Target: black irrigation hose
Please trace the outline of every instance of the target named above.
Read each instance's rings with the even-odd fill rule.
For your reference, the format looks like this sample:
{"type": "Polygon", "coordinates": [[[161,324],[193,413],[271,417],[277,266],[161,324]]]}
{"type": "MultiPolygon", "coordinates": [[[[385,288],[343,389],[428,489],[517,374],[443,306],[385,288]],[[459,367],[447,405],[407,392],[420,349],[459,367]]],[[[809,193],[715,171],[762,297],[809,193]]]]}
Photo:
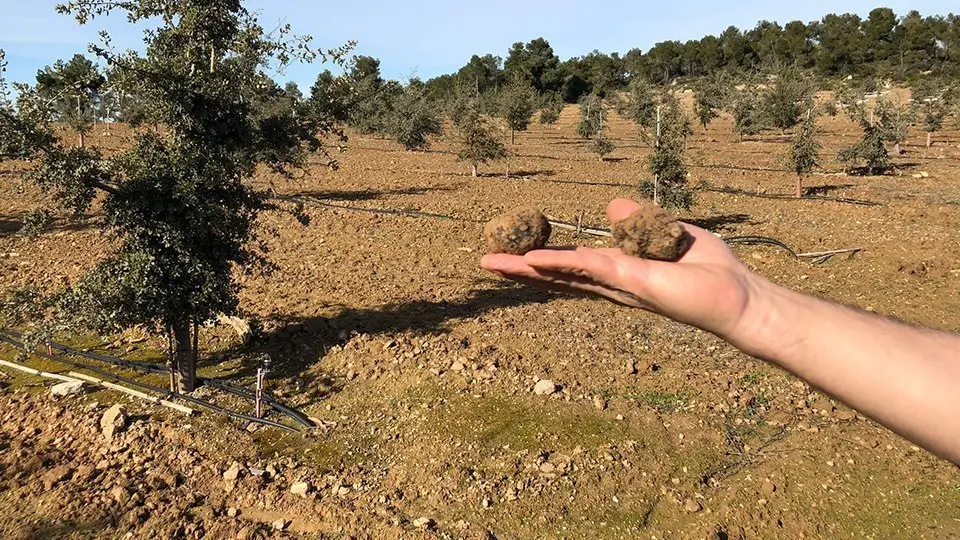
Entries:
{"type": "Polygon", "coordinates": [[[774,238],[759,236],[737,236],[723,239],[727,244],[761,245],[770,245],[782,248],[790,253],[794,258],[798,258],[797,253],[791,248],[784,243],[774,238]]]}
{"type": "MultiPolygon", "coordinates": [[[[160,394],[162,398],[170,400],[179,399],[215,412],[238,419],[261,424],[296,433],[300,430],[277,422],[231,411],[195,397],[183,394],[175,394],[159,387],[117,375],[95,367],[53,356],[41,351],[32,351],[38,356],[79,369],[84,369],[114,380],[160,394]]],[[[26,345],[0,333],[0,340],[20,349],[24,349],[26,345]]]]}
{"type": "MultiPolygon", "coordinates": [[[[60,352],[127,368],[137,371],[156,374],[169,374],[169,367],[161,366],[78,350],[55,342],[48,342],[51,348],[60,352]]],[[[298,423],[308,428],[313,428],[317,425],[303,414],[283,404],[270,396],[264,396],[264,402],[276,410],[288,416],[298,423]]],[[[247,399],[255,399],[254,393],[245,388],[211,378],[197,377],[201,383],[247,399]]],[[[4,333],[22,340],[22,334],[13,330],[1,330],[0,337],[4,333]]]]}
{"type": "Polygon", "coordinates": [[[390,215],[401,215],[413,217],[423,217],[475,223],[484,223],[484,221],[441,214],[411,210],[381,209],[375,209],[327,203],[312,197],[304,196],[278,196],[277,199],[292,202],[306,203],[328,208],[390,215]]]}
{"type": "Polygon", "coordinates": [[[696,190],[728,194],[780,200],[820,200],[845,203],[866,206],[883,206],[883,204],[878,202],[849,198],[818,195],[808,195],[798,198],[794,196],[783,194],[760,194],[734,188],[728,188],[710,187],[709,185],[695,188],[696,190]]]}
{"type": "MultiPolygon", "coordinates": [[[[296,410],[286,406],[274,398],[265,394],[262,401],[272,408],[288,416],[298,423],[308,428],[313,428],[317,427],[315,423],[302,413],[296,410]]],[[[199,378],[204,384],[235,395],[249,399],[255,399],[254,392],[250,391],[249,389],[214,379],[204,378],[199,378]]]]}

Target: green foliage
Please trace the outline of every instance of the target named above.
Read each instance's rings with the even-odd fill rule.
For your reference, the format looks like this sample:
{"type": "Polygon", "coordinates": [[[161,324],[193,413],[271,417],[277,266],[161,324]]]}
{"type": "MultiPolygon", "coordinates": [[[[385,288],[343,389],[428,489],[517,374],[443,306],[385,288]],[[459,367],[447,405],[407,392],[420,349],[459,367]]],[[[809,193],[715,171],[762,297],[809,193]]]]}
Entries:
{"type": "Polygon", "coordinates": [[[678,411],[683,407],[686,400],[684,396],[678,393],[666,393],[653,390],[651,391],[646,391],[639,395],[633,394],[627,394],[627,398],[636,400],[640,403],[651,407],[661,413],[673,413],[678,411]]]}
{"type": "Polygon", "coordinates": [[[590,147],[593,152],[597,154],[601,161],[604,157],[615,149],[615,144],[606,137],[607,123],[607,106],[603,98],[594,93],[582,99],[580,104],[581,116],[581,121],[578,127],[579,134],[586,139],[592,139],[590,147]]]}
{"type": "Polygon", "coordinates": [[[24,219],[18,233],[20,236],[33,237],[39,235],[45,230],[52,220],[51,216],[48,210],[44,209],[40,209],[29,213],[24,219]]]}
{"type": "Polygon", "coordinates": [[[505,89],[500,97],[499,115],[505,120],[511,132],[527,130],[531,122],[532,116],[535,110],[536,92],[525,82],[519,78],[513,80],[509,86],[505,89]]]}
{"type": "Polygon", "coordinates": [[[881,174],[893,168],[893,163],[884,144],[883,131],[877,126],[865,121],[862,125],[864,132],[862,138],[852,147],[841,150],[838,154],[838,159],[848,167],[857,167],[862,166],[864,171],[870,174],[881,174]]]}
{"type": "Polygon", "coordinates": [[[591,144],[591,150],[596,153],[602,162],[605,156],[613,152],[616,147],[614,143],[605,138],[601,135],[596,137],[591,144]]]}
{"type": "Polygon", "coordinates": [[[705,131],[711,121],[719,116],[719,112],[726,107],[732,87],[732,81],[721,72],[716,76],[703,79],[694,87],[695,100],[694,105],[698,121],[705,131]]]}
{"type": "Polygon", "coordinates": [[[355,99],[354,92],[349,83],[344,77],[336,77],[328,70],[323,70],[318,76],[310,92],[309,103],[318,122],[329,126],[344,124],[350,120],[351,107],[355,99]]]}
{"type": "Polygon", "coordinates": [[[37,73],[35,92],[40,99],[45,100],[54,114],[55,119],[82,133],[89,131],[95,120],[95,110],[100,101],[106,80],[92,61],[79,54],[66,63],[59,60],[52,67],[48,66],[37,73]]]}
{"type": "Polygon", "coordinates": [[[789,168],[799,176],[810,174],[815,167],[819,166],[819,152],[823,145],[819,143],[815,117],[810,110],[805,119],[801,124],[800,129],[793,141],[787,154],[786,163],[789,168]]]}
{"type": "Polygon", "coordinates": [[[430,147],[429,135],[440,135],[442,131],[442,121],[436,110],[436,106],[426,99],[426,87],[418,80],[413,80],[404,90],[396,101],[391,123],[391,132],[395,139],[408,150],[424,150],[430,147]]]}
{"type": "Polygon", "coordinates": [[[616,102],[615,109],[621,117],[635,123],[643,140],[648,140],[656,126],[656,119],[657,97],[653,87],[643,79],[635,78],[629,85],[626,97],[616,102]]]}
{"type": "Polygon", "coordinates": [[[20,94],[15,107],[11,99],[9,88],[4,77],[7,65],[4,51],[0,49],[0,160],[30,158],[34,153],[36,148],[42,148],[52,146],[56,140],[50,125],[52,113],[39,96],[25,87],[18,88],[20,94]]]}
{"type": "Polygon", "coordinates": [[[404,90],[396,81],[386,81],[381,77],[379,60],[366,56],[360,56],[355,58],[346,79],[353,91],[354,98],[349,107],[349,125],[362,134],[388,134],[390,130],[390,119],[392,115],[396,100],[404,90]]]}
{"type": "Polygon", "coordinates": [[[575,103],[585,95],[592,93],[609,99],[615,92],[624,88],[627,81],[626,63],[617,53],[607,54],[595,50],[584,56],[572,58],[561,64],[559,69],[564,75],[562,91],[567,102],[575,103]]]}
{"type": "Polygon", "coordinates": [[[849,81],[844,81],[835,92],[835,102],[840,109],[844,112],[847,117],[856,122],[861,123],[867,120],[866,103],[863,90],[849,83],[849,81]]]}
{"type": "Polygon", "coordinates": [[[812,106],[812,99],[811,86],[805,81],[793,70],[788,70],[780,73],[772,87],[763,92],[760,106],[765,120],[764,125],[782,130],[790,129],[799,123],[801,114],[812,106]]]}
{"type": "Polygon", "coordinates": [[[888,99],[878,98],[875,103],[873,114],[875,123],[880,132],[880,137],[885,141],[899,144],[906,140],[908,133],[908,127],[911,121],[912,116],[910,111],[888,99]]]}
{"type": "Polygon", "coordinates": [[[560,95],[565,103],[577,103],[585,96],[591,94],[591,86],[589,82],[581,76],[577,74],[565,75],[562,87],[560,91],[560,95]]]}
{"type": "Polygon", "coordinates": [[[653,152],[648,158],[649,171],[655,178],[654,182],[645,181],[640,184],[640,193],[652,199],[663,207],[689,209],[693,201],[692,192],[687,189],[687,169],[684,159],[686,140],[692,133],[690,121],[682,111],[679,101],[672,94],[665,94],[664,103],[661,107],[661,125],[660,136],[653,152]]]}
{"type": "Polygon", "coordinates": [[[912,87],[912,101],[915,118],[926,132],[931,133],[939,131],[943,128],[943,122],[949,110],[949,96],[945,89],[946,85],[939,81],[928,79],[922,79],[912,87]]]}
{"type": "Polygon", "coordinates": [[[732,101],[732,113],[734,121],[734,130],[740,137],[756,135],[760,133],[764,126],[764,117],[759,97],[756,92],[750,85],[745,88],[737,92],[732,101]]]}
{"type": "Polygon", "coordinates": [[[583,98],[580,103],[581,121],[578,127],[578,132],[581,137],[585,139],[590,139],[596,137],[604,128],[604,124],[607,118],[607,112],[605,106],[604,101],[601,97],[592,94],[583,98]]]}
{"type": "Polygon", "coordinates": [[[470,163],[475,169],[477,165],[505,158],[508,154],[502,139],[502,134],[498,128],[490,123],[488,119],[482,114],[478,98],[470,98],[462,97],[455,102],[451,118],[456,130],[455,141],[458,160],[470,163]]]}
{"type": "MultiPolygon", "coordinates": [[[[269,68],[281,69],[294,60],[310,61],[321,54],[311,48],[309,38],[294,36],[286,25],[268,36],[253,16],[235,0],[175,3],[140,0],[118,3],[77,0],[58,8],[83,22],[115,12],[124,12],[131,23],[150,21],[151,29],[145,32],[146,54],[114,52],[104,33],[104,43],[90,48],[113,67],[111,85],[119,91],[140,97],[145,120],[164,129],[140,134],[129,148],[108,158],[95,149],[63,147],[51,134],[39,89],[23,94],[19,109],[0,108],[0,140],[17,139],[13,146],[38,164],[31,178],[66,207],[78,212],[89,208],[95,198],[101,201],[105,225],[118,240],[118,249],[57,299],[58,328],[83,326],[102,332],[138,325],[190,335],[190,327],[221,312],[236,313],[239,285],[233,281],[237,269],[248,270],[264,258],[254,242],[258,215],[267,206],[266,196],[249,185],[257,166],[266,165],[278,170],[304,163],[308,151],[322,151],[318,132],[306,105],[288,89],[280,88],[262,74],[269,68]]],[[[346,47],[322,55],[338,62],[347,51],[346,47]]]]}
{"type": "MultiPolygon", "coordinates": [[[[834,79],[847,77],[910,80],[929,70],[935,75],[957,77],[960,70],[960,15],[926,16],[914,11],[898,15],[888,8],[876,8],[865,18],[853,13],[831,13],[812,21],[760,21],[752,28],[729,27],[717,35],[706,35],[699,39],[659,41],[646,51],[632,49],[622,56],[595,51],[560,62],[545,39],[539,38],[527,43],[516,43],[510,48],[502,73],[495,55],[475,56],[457,75],[458,82],[477,87],[477,93],[485,93],[513,75],[520,74],[539,92],[560,91],[566,103],[577,103],[583,96],[594,93],[608,98],[631,81],[642,80],[654,84],[666,84],[678,78],[712,77],[722,72],[775,74],[785,69],[797,69],[834,79]]],[[[437,83],[447,85],[452,81],[438,79],[437,83]]]]}
{"type": "Polygon", "coordinates": [[[520,78],[539,92],[559,91],[563,82],[562,72],[559,68],[560,61],[547,41],[542,38],[537,38],[527,43],[517,42],[511,48],[504,64],[504,73],[509,79],[520,78]]]}
{"type": "Polygon", "coordinates": [[[558,94],[550,94],[544,101],[540,109],[539,121],[541,125],[551,125],[556,124],[564,107],[564,103],[558,94]]]}
{"type": "Polygon", "coordinates": [[[468,63],[456,73],[455,78],[457,83],[467,88],[473,88],[476,96],[490,91],[495,91],[500,87],[506,84],[506,77],[502,68],[502,58],[488,54],[483,56],[473,55],[468,63]]]}

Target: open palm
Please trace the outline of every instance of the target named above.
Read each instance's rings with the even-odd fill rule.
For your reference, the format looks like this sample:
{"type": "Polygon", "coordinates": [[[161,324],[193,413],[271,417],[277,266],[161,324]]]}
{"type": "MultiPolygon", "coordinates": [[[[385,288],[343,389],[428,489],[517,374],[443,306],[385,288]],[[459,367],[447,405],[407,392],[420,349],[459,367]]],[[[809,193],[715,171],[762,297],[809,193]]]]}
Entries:
{"type": "MultiPolygon", "coordinates": [[[[675,263],[642,259],[623,254],[618,248],[565,248],[536,250],[521,256],[494,254],[485,256],[480,263],[484,269],[519,282],[554,290],[599,296],[622,305],[650,310],[684,323],[691,324],[724,337],[733,337],[737,328],[741,324],[750,301],[754,277],[732,253],[724,242],[707,231],[685,223],[684,228],[694,239],[691,247],[681,260],[675,263]]],[[[607,210],[608,218],[613,222],[623,220],[640,207],[631,200],[618,199],[611,202],[607,210]]]]}

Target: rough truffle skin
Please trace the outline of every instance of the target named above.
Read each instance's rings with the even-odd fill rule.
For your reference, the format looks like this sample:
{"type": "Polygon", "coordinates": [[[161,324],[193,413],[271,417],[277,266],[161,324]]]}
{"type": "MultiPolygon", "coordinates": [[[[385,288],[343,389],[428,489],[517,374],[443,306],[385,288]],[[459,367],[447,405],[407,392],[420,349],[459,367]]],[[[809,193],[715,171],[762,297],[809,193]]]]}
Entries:
{"type": "Polygon", "coordinates": [[[518,208],[498,216],[489,221],[484,228],[483,235],[488,253],[503,253],[515,255],[522,255],[533,250],[543,248],[548,242],[552,229],[546,217],[538,210],[531,208],[518,208]]]}
{"type": "Polygon", "coordinates": [[[660,207],[652,204],[645,204],[624,220],[614,223],[612,229],[613,238],[616,246],[627,255],[650,259],[674,262],[680,259],[690,246],[692,239],[675,218],[660,207]]]}

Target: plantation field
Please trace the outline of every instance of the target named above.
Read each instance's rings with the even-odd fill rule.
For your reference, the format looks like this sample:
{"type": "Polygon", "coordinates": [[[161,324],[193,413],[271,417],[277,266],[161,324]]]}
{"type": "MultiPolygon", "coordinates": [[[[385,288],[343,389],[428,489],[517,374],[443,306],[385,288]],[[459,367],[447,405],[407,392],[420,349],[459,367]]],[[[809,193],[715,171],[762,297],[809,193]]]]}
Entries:
{"type": "MultiPolygon", "coordinates": [[[[593,299],[569,297],[511,285],[479,270],[482,222],[513,206],[536,205],[558,221],[605,228],[603,209],[612,197],[634,197],[650,151],[632,125],[611,115],[610,137],[618,148],[601,163],[576,134],[579,111],[568,105],[557,124],[517,133],[508,162],[484,166],[476,179],[442,139],[427,152],[406,152],[392,141],[353,135],[336,172],[317,164],[291,178],[265,172],[255,181],[283,202],[298,197],[311,221],[306,226],[282,211],[265,214],[262,235],[273,270],[240,277],[243,315],[263,326],[260,335],[243,345],[230,327],[210,325],[201,332],[202,374],[250,385],[262,352],[272,355],[272,392],[322,423],[309,435],[283,434],[205,413],[189,420],[106,391],[56,403],[38,389],[40,379],[15,374],[0,380],[0,537],[84,538],[91,535],[149,537],[253,537],[257,528],[270,537],[391,538],[947,538],[960,536],[960,471],[778,370],[744,355],[710,334],[593,299]],[[104,442],[93,403],[125,403],[134,423],[119,439],[104,442]],[[93,468],[88,480],[77,472],[44,484],[63,462],[93,468]],[[275,472],[223,480],[232,463],[275,472]],[[536,395],[532,387],[543,378],[558,385],[555,394],[536,395]],[[305,496],[289,491],[300,480],[311,486],[305,496]],[[42,455],[39,464],[18,457],[20,451],[42,455]],[[165,474],[180,480],[161,484],[151,479],[165,474]],[[140,498],[117,496],[117,485],[140,498]],[[430,215],[372,212],[414,210],[430,215]]],[[[752,269],[785,286],[933,328],[960,332],[960,131],[939,132],[928,149],[925,134],[913,130],[895,174],[878,177],[846,175],[834,156],[859,138],[860,128],[842,117],[821,119],[824,170],[805,181],[811,194],[880,204],[768,197],[792,193],[794,176],[781,170],[790,138],[769,133],[738,144],[729,116],[696,130],[688,145],[691,184],[742,191],[698,190],[693,210],[679,215],[724,237],[754,235],[775,238],[801,253],[860,248],[817,265],[771,245],[734,245],[734,250],[752,269]]],[[[16,193],[24,163],[0,173],[0,288],[30,285],[51,290],[78,277],[112,249],[95,213],[78,218],[62,215],[38,238],[16,235],[25,215],[46,203],[34,188],[16,193]]],[[[63,341],[121,356],[160,359],[166,341],[133,331],[101,342],[88,336],[57,336],[63,341]]],[[[127,144],[129,128],[99,125],[91,143],[115,150],[127,144]]],[[[552,244],[596,245],[604,240],[556,229],[552,244]]],[[[202,388],[205,397],[234,408],[241,403],[202,388]]],[[[53,371],[67,370],[33,358],[27,364],[53,371]]],[[[0,359],[13,360],[13,348],[0,345],[0,359]]]]}

